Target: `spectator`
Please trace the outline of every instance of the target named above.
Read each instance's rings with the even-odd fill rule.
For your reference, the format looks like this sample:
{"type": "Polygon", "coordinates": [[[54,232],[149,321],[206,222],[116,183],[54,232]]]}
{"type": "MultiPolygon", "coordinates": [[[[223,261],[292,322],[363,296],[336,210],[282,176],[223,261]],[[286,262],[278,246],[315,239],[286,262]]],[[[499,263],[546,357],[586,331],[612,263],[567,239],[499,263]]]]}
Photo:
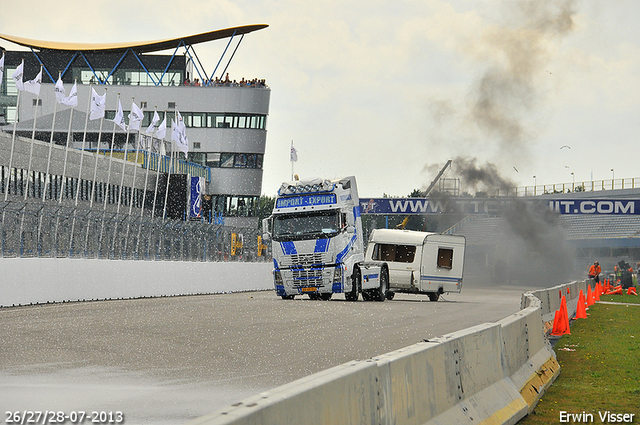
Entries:
{"type": "Polygon", "coordinates": [[[588,278],[594,280],[597,284],[600,281],[599,276],[601,272],[601,268],[599,265],[598,261],[595,261],[593,265],[592,264],[589,270],[588,277],[588,278]]]}

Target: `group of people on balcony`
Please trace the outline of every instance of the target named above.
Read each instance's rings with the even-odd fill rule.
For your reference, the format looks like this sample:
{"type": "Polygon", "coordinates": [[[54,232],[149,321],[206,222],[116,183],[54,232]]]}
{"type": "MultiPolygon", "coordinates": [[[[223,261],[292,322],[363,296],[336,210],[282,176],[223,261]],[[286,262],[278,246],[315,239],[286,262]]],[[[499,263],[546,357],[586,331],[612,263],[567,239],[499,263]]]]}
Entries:
{"type": "Polygon", "coordinates": [[[251,80],[247,80],[243,77],[239,82],[235,80],[231,80],[227,72],[224,79],[216,77],[214,80],[210,80],[207,82],[201,82],[197,77],[192,81],[188,78],[185,79],[183,85],[188,86],[208,86],[206,85],[215,86],[243,87],[266,87],[266,80],[260,79],[255,78],[251,80]]]}

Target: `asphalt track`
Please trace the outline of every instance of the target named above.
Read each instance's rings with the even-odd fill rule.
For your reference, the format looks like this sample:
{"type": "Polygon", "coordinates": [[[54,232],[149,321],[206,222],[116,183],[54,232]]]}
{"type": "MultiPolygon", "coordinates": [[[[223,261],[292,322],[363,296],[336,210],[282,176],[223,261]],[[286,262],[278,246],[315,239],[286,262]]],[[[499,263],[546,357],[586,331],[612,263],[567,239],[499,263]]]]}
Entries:
{"type": "Polygon", "coordinates": [[[394,300],[382,302],[347,302],[342,294],[329,301],[313,301],[304,296],[286,302],[270,291],[45,305],[0,309],[0,412],[4,421],[8,411],[122,411],[128,424],[179,424],[260,392],[345,362],[370,358],[427,339],[487,322],[494,322],[519,311],[521,293],[534,288],[514,287],[475,288],[467,281],[462,293],[444,295],[439,302],[430,302],[426,296],[398,294],[394,300]]]}

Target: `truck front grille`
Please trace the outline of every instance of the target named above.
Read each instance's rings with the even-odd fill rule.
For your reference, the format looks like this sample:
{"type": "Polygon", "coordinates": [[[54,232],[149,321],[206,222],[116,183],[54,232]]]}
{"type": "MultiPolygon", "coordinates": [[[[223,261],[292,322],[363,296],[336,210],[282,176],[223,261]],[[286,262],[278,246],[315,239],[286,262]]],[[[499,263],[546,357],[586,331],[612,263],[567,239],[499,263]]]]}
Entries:
{"type": "Polygon", "coordinates": [[[297,254],[285,256],[280,264],[284,267],[308,268],[314,265],[322,265],[326,264],[330,257],[330,255],[326,253],[313,253],[309,254],[297,254]]]}
{"type": "MultiPolygon", "coordinates": [[[[303,284],[310,280],[322,279],[322,275],[323,269],[293,269],[292,272],[294,281],[302,281],[298,284],[303,284]]],[[[308,282],[311,283],[313,282],[308,282]]]]}

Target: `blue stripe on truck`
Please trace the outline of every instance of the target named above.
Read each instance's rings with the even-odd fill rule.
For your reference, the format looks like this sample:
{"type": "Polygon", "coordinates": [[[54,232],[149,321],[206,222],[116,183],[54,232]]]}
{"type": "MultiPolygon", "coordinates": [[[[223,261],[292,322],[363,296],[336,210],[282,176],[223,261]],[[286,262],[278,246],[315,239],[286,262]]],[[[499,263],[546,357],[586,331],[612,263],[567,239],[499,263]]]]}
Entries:
{"type": "Polygon", "coordinates": [[[329,243],[330,239],[318,239],[315,246],[314,253],[326,253],[328,250],[329,243]]]}

